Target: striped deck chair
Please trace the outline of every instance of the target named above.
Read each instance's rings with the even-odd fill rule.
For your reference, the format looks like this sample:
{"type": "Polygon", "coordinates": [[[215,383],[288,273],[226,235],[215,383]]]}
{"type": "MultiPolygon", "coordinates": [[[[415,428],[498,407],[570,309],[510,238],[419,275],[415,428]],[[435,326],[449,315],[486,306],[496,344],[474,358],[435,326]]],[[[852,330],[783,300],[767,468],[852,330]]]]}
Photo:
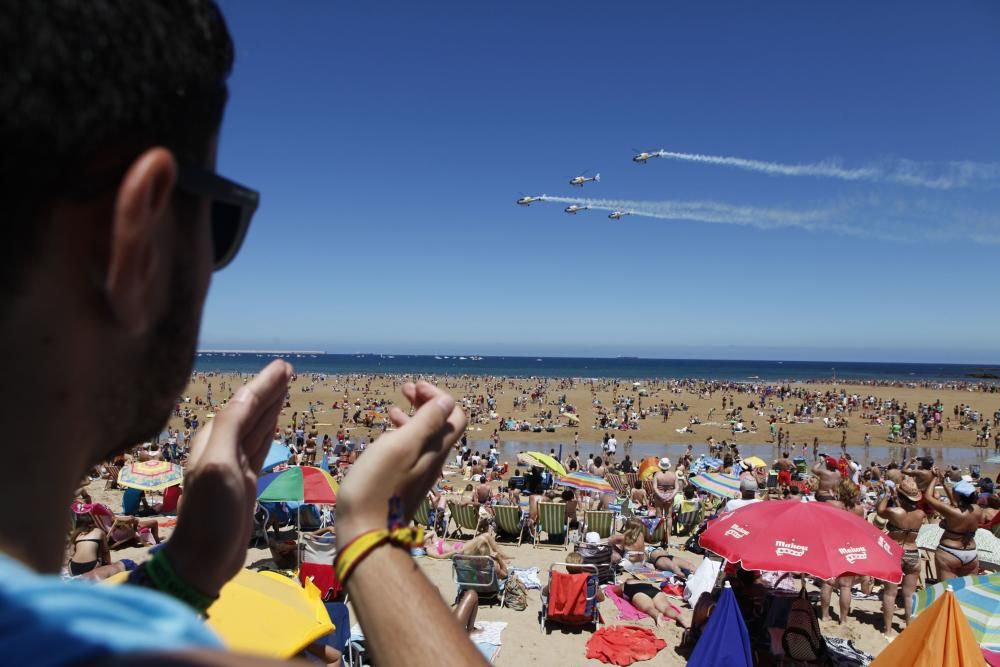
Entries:
{"type": "Polygon", "coordinates": [[[610,537],[614,530],[614,513],[610,511],[601,511],[587,510],[584,514],[584,533],[591,532],[597,532],[602,540],[610,537]]]}
{"type": "Polygon", "coordinates": [[[655,505],[656,494],[655,491],[656,488],[652,479],[650,479],[642,482],[643,489],[645,490],[647,497],[647,502],[651,505],[649,506],[655,505]]]}
{"type": "Polygon", "coordinates": [[[661,545],[666,538],[666,521],[659,517],[654,530],[650,531],[647,523],[645,534],[646,543],[650,545],[661,545]]]}
{"type": "Polygon", "coordinates": [[[507,580],[501,581],[496,570],[496,563],[491,556],[476,556],[457,554],[452,558],[453,576],[457,586],[455,605],[459,601],[466,590],[472,590],[476,592],[480,603],[487,602],[491,605],[498,602],[503,607],[507,580]]]}
{"type": "Polygon", "coordinates": [[[480,533],[484,520],[480,518],[479,512],[480,504],[456,504],[449,501],[450,520],[448,525],[449,529],[452,522],[456,525],[456,532],[461,536],[457,539],[471,539],[464,537],[464,530],[471,530],[474,537],[480,533]]]}
{"type": "Polygon", "coordinates": [[[538,504],[539,517],[534,527],[534,547],[540,546],[540,533],[545,532],[551,544],[552,537],[562,536],[562,544],[544,545],[563,549],[567,549],[568,529],[569,524],[566,512],[566,506],[562,503],[549,503],[543,502],[538,504]]]}
{"type": "Polygon", "coordinates": [[[522,542],[525,524],[524,523],[524,515],[519,507],[511,505],[495,505],[493,509],[494,516],[496,523],[498,535],[503,534],[516,538],[519,547],[522,542]]]}
{"type": "Polygon", "coordinates": [[[685,499],[681,501],[679,508],[674,519],[672,527],[675,535],[689,535],[693,533],[700,524],[704,513],[702,504],[698,499],[690,500],[685,499]]]}
{"type": "Polygon", "coordinates": [[[414,522],[419,526],[430,527],[433,525],[432,508],[430,498],[424,497],[414,514],[414,522]]]}
{"type": "Polygon", "coordinates": [[[627,487],[627,483],[625,479],[621,474],[615,473],[610,473],[606,475],[606,480],[610,483],[618,498],[625,498],[629,496],[630,491],[627,487]]]}
{"type": "Polygon", "coordinates": [[[632,473],[626,473],[625,478],[629,489],[633,489],[637,481],[639,481],[639,474],[634,472],[632,473]]]}
{"type": "Polygon", "coordinates": [[[120,467],[109,464],[104,467],[107,475],[107,481],[105,486],[105,490],[118,489],[118,479],[120,467]]]}

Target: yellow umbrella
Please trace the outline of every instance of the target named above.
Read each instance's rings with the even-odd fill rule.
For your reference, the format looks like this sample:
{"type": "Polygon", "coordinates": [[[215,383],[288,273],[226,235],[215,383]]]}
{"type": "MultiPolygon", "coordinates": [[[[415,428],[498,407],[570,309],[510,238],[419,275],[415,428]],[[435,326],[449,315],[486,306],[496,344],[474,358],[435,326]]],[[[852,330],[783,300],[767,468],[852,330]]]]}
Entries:
{"type": "MultiPolygon", "coordinates": [[[[290,658],[318,639],[335,631],[322,602],[319,590],[309,581],[304,589],[298,581],[273,572],[260,572],[243,569],[221,589],[220,596],[207,611],[207,623],[232,651],[277,658],[290,658]]],[[[126,572],[107,579],[105,583],[122,583],[128,577],[126,572]]]]}
{"type": "Polygon", "coordinates": [[[530,460],[548,469],[557,475],[564,476],[567,472],[561,463],[549,455],[539,452],[525,452],[519,456],[530,460]]]}
{"type": "Polygon", "coordinates": [[[756,456],[752,456],[742,460],[744,464],[745,463],[751,467],[751,469],[764,468],[768,467],[764,460],[756,456]]]}

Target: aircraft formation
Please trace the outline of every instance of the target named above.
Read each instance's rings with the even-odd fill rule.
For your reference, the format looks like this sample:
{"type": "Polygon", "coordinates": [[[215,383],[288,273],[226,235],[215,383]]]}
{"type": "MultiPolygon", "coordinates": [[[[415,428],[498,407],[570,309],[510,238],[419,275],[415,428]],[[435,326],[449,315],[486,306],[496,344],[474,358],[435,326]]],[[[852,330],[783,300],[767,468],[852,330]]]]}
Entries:
{"type": "MultiPolygon", "coordinates": [[[[590,177],[585,173],[567,180],[571,186],[583,188],[588,183],[599,183],[601,179],[600,172],[590,177]]],[[[662,151],[642,152],[636,151],[631,160],[637,164],[646,164],[649,159],[662,157],[662,151]]],[[[528,206],[536,202],[543,202],[549,199],[548,195],[531,196],[523,195],[515,201],[517,205],[528,206]]],[[[563,209],[565,213],[574,215],[580,212],[589,210],[590,206],[573,203],[563,209]]],[[[627,210],[614,210],[607,217],[612,220],[619,220],[635,213],[627,210]]]]}

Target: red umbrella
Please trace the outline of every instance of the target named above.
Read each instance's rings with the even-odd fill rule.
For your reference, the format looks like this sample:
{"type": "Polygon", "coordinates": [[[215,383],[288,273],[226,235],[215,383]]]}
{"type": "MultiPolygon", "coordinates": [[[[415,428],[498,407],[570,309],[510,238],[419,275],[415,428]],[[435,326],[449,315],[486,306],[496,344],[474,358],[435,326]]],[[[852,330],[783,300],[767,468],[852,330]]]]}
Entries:
{"type": "Polygon", "coordinates": [[[851,512],[824,503],[789,500],[785,501],[766,501],[744,506],[733,512],[722,515],[711,523],[699,539],[701,546],[718,554],[731,562],[740,562],[745,569],[791,572],[802,572],[825,579],[849,574],[870,575],[876,578],[897,583],[902,579],[900,547],[872,525],[851,512]]]}

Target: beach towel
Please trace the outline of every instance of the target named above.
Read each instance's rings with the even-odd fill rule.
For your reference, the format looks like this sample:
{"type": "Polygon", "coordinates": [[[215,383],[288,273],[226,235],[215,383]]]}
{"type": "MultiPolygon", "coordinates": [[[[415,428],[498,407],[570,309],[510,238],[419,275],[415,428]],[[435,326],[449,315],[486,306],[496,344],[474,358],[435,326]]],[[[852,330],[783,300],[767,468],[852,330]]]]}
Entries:
{"type": "Polygon", "coordinates": [[[706,558],[699,565],[696,571],[688,579],[685,586],[684,597],[687,600],[693,605],[697,603],[703,593],[712,591],[721,568],[721,563],[710,559],[706,558]]]}
{"type": "Polygon", "coordinates": [[[648,617],[645,613],[640,611],[636,608],[628,601],[613,591],[613,586],[607,586],[604,590],[605,594],[615,605],[619,612],[619,619],[625,621],[639,620],[648,617]]]}
{"type": "Polygon", "coordinates": [[[851,640],[837,637],[827,636],[824,639],[831,664],[835,667],[868,667],[873,660],[872,656],[856,648],[851,640]]]}
{"type": "Polygon", "coordinates": [[[490,665],[494,663],[500,651],[501,647],[500,645],[492,644],[487,642],[477,641],[473,643],[490,665]]]}
{"type": "Polygon", "coordinates": [[[528,568],[512,568],[511,573],[521,581],[525,588],[530,589],[542,589],[542,584],[539,577],[539,569],[536,567],[528,568]]]}
{"type": "Polygon", "coordinates": [[[632,626],[618,625],[603,627],[597,630],[587,643],[586,657],[596,659],[606,663],[623,666],[630,665],[634,662],[651,659],[661,650],[666,647],[666,642],[658,637],[649,629],[632,626]]]}
{"type": "Polygon", "coordinates": [[[587,582],[590,575],[586,573],[571,574],[553,570],[550,574],[548,617],[557,620],[567,622],[586,621],[589,617],[587,613],[587,582]]]}

